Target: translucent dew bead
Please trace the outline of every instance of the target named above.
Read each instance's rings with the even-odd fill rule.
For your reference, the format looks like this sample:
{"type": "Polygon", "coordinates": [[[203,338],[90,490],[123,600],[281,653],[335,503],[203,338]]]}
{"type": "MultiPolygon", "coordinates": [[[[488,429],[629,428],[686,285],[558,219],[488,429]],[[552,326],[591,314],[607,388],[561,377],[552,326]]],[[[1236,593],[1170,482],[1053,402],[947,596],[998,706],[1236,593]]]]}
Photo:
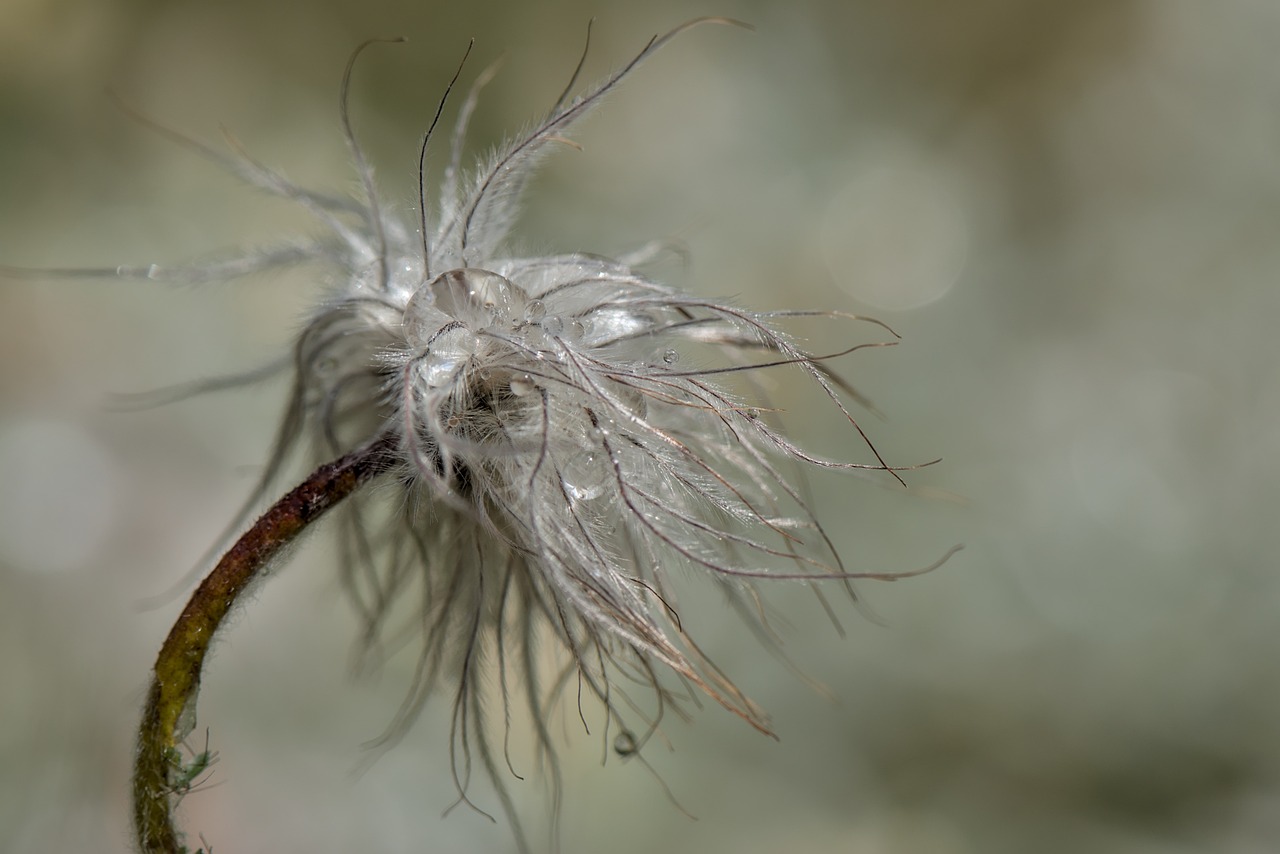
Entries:
{"type": "Polygon", "coordinates": [[[452,323],[460,323],[474,331],[498,324],[507,324],[523,318],[530,298],[523,289],[497,273],[477,268],[460,268],[443,273],[431,282],[416,291],[406,305],[403,320],[404,337],[410,346],[419,349],[426,348],[441,329],[452,323]]]}

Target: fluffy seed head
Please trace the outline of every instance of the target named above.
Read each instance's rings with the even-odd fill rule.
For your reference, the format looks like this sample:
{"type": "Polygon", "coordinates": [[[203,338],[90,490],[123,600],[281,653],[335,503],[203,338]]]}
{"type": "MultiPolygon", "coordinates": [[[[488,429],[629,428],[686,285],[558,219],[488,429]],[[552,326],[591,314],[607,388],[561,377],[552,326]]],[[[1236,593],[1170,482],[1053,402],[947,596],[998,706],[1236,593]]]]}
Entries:
{"type": "Polygon", "coordinates": [[[574,98],[574,79],[547,118],[466,175],[460,165],[462,141],[484,74],[464,102],[438,192],[423,192],[420,223],[406,224],[382,209],[362,157],[342,113],[368,197],[360,203],[303,190],[246,157],[228,158],[188,141],[255,185],[303,204],[327,228],[328,237],[214,265],[145,273],[151,278],[206,279],[302,262],[327,264],[336,286],[294,343],[294,390],[257,497],[270,487],[292,450],[309,440],[330,459],[393,433],[403,458],[391,489],[353,500],[346,518],[344,581],[364,622],[366,647],[377,652],[403,638],[387,621],[395,605],[416,590],[421,602],[414,622],[420,638],[418,676],[382,743],[398,739],[432,693],[453,699],[452,766],[463,798],[475,761],[488,773],[509,810],[481,696],[499,693],[507,722],[513,706],[529,711],[541,751],[558,777],[546,720],[567,682],[599,700],[626,756],[641,750],[667,711],[680,712],[700,691],[766,733],[765,716],[702,651],[690,636],[672,581],[685,572],[710,578],[766,645],[774,646],[757,588],[764,579],[851,580],[794,479],[797,467],[889,471],[841,400],[852,393],[817,356],[801,351],[776,325],[803,312],[763,313],[680,293],[641,272],[651,251],[616,260],[583,253],[525,258],[503,254],[520,192],[538,161],[587,110],[685,26],[652,41],[621,70],[574,98]],[[756,371],[785,372],[818,388],[871,455],[866,464],[820,459],[787,440],[751,381],[756,371]],[[562,652],[552,667],[536,646],[549,640],[562,652]]]}

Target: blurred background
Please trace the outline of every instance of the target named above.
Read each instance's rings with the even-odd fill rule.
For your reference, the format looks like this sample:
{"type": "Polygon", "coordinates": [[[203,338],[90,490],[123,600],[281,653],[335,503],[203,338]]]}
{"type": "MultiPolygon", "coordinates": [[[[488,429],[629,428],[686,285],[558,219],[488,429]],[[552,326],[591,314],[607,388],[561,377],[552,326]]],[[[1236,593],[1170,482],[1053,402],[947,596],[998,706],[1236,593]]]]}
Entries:
{"type": "MultiPolygon", "coordinates": [[[[826,701],[759,649],[711,595],[698,640],[774,718],[776,744],[714,706],[669,729],[673,753],[654,741],[646,755],[691,821],[638,762],[602,761],[600,738],[566,723],[565,852],[1264,852],[1280,846],[1280,599],[1276,575],[1280,392],[1271,326],[1280,314],[1280,5],[1256,0],[1087,0],[1068,4],[983,0],[476,3],[7,0],[0,7],[0,263],[45,266],[166,263],[297,233],[311,223],[128,119],[104,93],[109,89],[162,123],[216,144],[225,126],[255,155],[307,187],[356,190],[336,117],[338,82],[349,51],[365,37],[405,35],[411,42],[365,53],[352,86],[353,119],[391,205],[412,212],[417,142],[470,37],[478,40],[464,80],[504,55],[474,122],[476,151],[513,133],[552,104],[576,63],[589,17],[597,17],[587,79],[626,62],[651,35],[701,13],[741,17],[757,31],[703,28],[679,38],[591,116],[533,186],[517,236],[521,248],[619,253],[657,237],[684,241],[692,262],[661,270],[675,285],[765,308],[815,307],[874,314],[903,334],[902,346],[848,356],[841,367],[886,415],[864,423],[891,462],[944,461],[909,476],[910,492],[835,477],[812,480],[821,515],[855,569],[923,567],[956,542],[967,548],[936,573],[895,584],[863,584],[866,609],[840,606],[848,636],[840,639],[805,590],[778,588],[771,600],[789,617],[787,651],[835,695],[826,701]]],[[[127,787],[134,729],[153,657],[183,597],[144,604],[180,581],[233,515],[263,459],[284,390],[276,384],[131,415],[105,412],[105,396],[251,367],[279,353],[323,282],[276,275],[198,289],[109,281],[0,281],[0,851],[130,850],[127,787]]],[[[380,733],[403,697],[410,661],[396,661],[377,678],[350,678],[352,621],[337,587],[327,537],[317,534],[239,613],[212,655],[199,710],[219,757],[211,787],[183,803],[184,826],[222,851],[513,851],[509,828],[451,804],[446,709],[432,708],[404,744],[359,775],[361,742],[380,733]]],[[[779,387],[777,396],[802,444],[832,454],[861,452],[819,400],[779,387]]],[[[546,850],[546,804],[536,774],[511,784],[535,848],[546,850]]],[[[820,350],[878,338],[874,328],[817,322],[793,328],[820,350]]]]}

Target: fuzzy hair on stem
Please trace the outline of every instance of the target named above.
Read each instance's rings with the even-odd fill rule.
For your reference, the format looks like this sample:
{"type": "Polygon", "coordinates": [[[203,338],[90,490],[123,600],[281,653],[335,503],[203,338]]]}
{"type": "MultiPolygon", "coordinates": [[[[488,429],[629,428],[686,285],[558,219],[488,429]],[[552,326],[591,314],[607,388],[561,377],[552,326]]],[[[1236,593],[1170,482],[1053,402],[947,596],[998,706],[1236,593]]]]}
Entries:
{"type": "MultiPolygon", "coordinates": [[[[463,65],[446,88],[421,145],[416,222],[405,222],[383,205],[349,119],[347,94],[358,55],[378,39],[359,45],[347,64],[340,91],[340,118],[365,197],[357,200],[306,190],[252,157],[228,134],[229,154],[140,117],[141,121],[268,194],[291,200],[313,216],[320,235],[250,253],[179,265],[41,271],[41,275],[134,278],[183,283],[224,280],[302,264],[323,266],[334,284],[295,338],[290,356],[245,374],[207,379],[121,401],[130,408],[165,403],[292,373],[292,386],[264,472],[213,555],[235,543],[219,565],[244,550],[245,537],[265,537],[269,556],[314,519],[298,508],[341,503],[342,582],[361,623],[360,649],[373,662],[416,640],[417,664],[406,697],[372,748],[385,751],[401,739],[432,697],[452,704],[448,759],[460,802],[475,808],[469,789],[477,772],[488,778],[524,852],[529,850],[508,791],[508,777],[520,778],[509,747],[512,719],[525,714],[557,816],[562,781],[550,721],[566,693],[576,688],[577,715],[587,727],[586,697],[596,700],[618,756],[640,758],[668,713],[685,718],[703,695],[771,737],[767,716],[696,643],[674,582],[685,574],[709,579],[768,651],[783,656],[766,615],[764,587],[784,580],[808,585],[835,620],[823,590],[833,583],[852,596],[854,579],[891,580],[930,571],[948,558],[906,573],[848,569],[807,500],[800,479],[805,468],[901,480],[904,469],[883,459],[844,401],[867,403],[831,368],[832,359],[894,340],[855,344],[832,355],[805,352],[781,328],[793,318],[820,316],[897,335],[881,322],[839,312],[762,312],[681,292],[644,274],[652,247],[616,260],[583,252],[516,258],[505,250],[529,176],[581,118],[674,37],[697,25],[735,21],[701,17],[653,38],[619,70],[579,92],[585,50],[566,87],[545,117],[472,169],[461,163],[467,128],[492,69],[477,77],[459,108],[447,161],[434,193],[427,178],[427,150],[463,65]],[[815,388],[866,451],[866,461],[826,459],[792,442],[752,378],[765,372],[788,372],[815,388]],[[325,464],[238,539],[251,514],[307,448],[325,464]],[[407,622],[395,617],[416,599],[407,622]],[[357,475],[333,481],[333,468],[357,475]]],[[[164,762],[194,725],[194,697],[209,637],[244,585],[224,591],[212,623],[198,604],[208,578],[187,607],[201,623],[198,661],[176,625],[155,672],[187,661],[188,694],[148,704],[138,763],[150,822],[169,833],[155,845],[139,830],[145,851],[180,845],[165,811],[172,806],[164,762]],[[148,720],[167,732],[148,742],[148,720]]]]}

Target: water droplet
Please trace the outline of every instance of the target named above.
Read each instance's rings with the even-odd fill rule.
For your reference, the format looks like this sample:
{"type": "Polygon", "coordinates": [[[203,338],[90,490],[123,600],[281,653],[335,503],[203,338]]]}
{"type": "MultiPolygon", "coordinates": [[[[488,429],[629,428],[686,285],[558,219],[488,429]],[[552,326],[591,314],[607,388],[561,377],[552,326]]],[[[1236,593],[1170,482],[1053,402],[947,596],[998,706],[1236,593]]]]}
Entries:
{"type": "Polygon", "coordinates": [[[588,333],[588,324],[580,319],[574,319],[568,324],[568,329],[565,335],[566,339],[573,343],[582,342],[586,337],[588,333]]]}
{"type": "Polygon", "coordinates": [[[615,738],[613,747],[616,754],[622,758],[627,758],[633,755],[637,752],[638,748],[634,734],[627,730],[622,730],[615,738]]]}
{"type": "Polygon", "coordinates": [[[522,317],[529,299],[524,290],[499,274],[477,268],[462,268],[444,272],[418,293],[427,290],[433,301],[436,310],[454,319],[478,328],[493,322],[522,317]]]}
{"type": "Polygon", "coordinates": [[[474,331],[493,325],[509,325],[524,316],[530,299],[524,290],[499,274],[477,268],[462,268],[447,271],[413,293],[406,306],[403,321],[403,331],[408,344],[417,349],[425,348],[440,329],[453,322],[461,323],[474,331]]]}
{"type": "Polygon", "coordinates": [[[475,304],[486,310],[501,316],[510,316],[518,312],[522,314],[528,300],[527,293],[504,277],[492,272],[478,269],[466,269],[460,271],[468,283],[468,294],[475,304]]]}
{"type": "Polygon", "coordinates": [[[602,455],[588,452],[574,455],[560,470],[561,478],[566,494],[574,501],[588,501],[598,497],[603,493],[609,474],[607,467],[609,461],[602,455]]]}
{"type": "Polygon", "coordinates": [[[541,323],[543,330],[549,335],[554,336],[558,336],[564,331],[564,322],[562,318],[556,315],[552,315],[544,318],[541,323]]]}
{"type": "Polygon", "coordinates": [[[663,352],[662,357],[663,362],[668,365],[674,365],[679,361],[680,355],[675,349],[668,348],[663,352]]]}
{"type": "Polygon", "coordinates": [[[536,385],[533,380],[529,375],[521,375],[510,380],[509,387],[512,395],[522,397],[531,393],[536,389],[536,385]]]}

